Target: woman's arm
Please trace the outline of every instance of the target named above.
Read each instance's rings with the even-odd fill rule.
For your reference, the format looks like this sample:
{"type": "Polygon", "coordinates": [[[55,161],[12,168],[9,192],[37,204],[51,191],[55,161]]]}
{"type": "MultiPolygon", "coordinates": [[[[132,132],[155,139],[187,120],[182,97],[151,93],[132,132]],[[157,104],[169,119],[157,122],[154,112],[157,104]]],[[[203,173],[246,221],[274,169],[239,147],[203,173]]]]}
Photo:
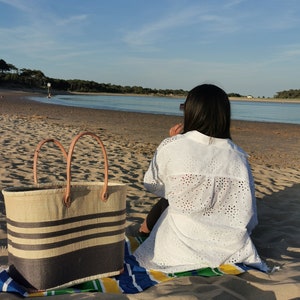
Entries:
{"type": "MultiPolygon", "coordinates": [[[[156,151],[148,169],[144,177],[144,187],[150,192],[160,197],[165,197],[165,188],[164,181],[163,177],[165,172],[164,167],[166,162],[165,153],[165,149],[164,145],[166,144],[164,140],[159,146],[156,151]]],[[[169,133],[170,137],[174,136],[183,132],[183,124],[179,123],[170,128],[169,133]]]]}
{"type": "Polygon", "coordinates": [[[150,192],[160,197],[165,197],[165,188],[162,176],[162,174],[160,174],[159,157],[159,150],[157,150],[152,160],[148,169],[145,174],[144,179],[144,187],[150,192]]]}

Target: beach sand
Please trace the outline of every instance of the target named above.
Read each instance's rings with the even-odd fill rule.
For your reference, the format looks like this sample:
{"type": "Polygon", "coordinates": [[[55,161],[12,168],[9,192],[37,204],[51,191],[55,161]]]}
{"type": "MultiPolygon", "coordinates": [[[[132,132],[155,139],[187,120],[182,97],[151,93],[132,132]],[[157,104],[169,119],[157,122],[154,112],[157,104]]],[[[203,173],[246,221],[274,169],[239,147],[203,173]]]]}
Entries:
{"type": "MultiPolygon", "coordinates": [[[[255,180],[259,220],[259,224],[253,233],[253,239],[260,255],[272,266],[279,266],[279,270],[271,274],[265,274],[258,271],[251,271],[238,276],[225,276],[209,278],[199,277],[188,277],[175,279],[155,286],[139,294],[131,295],[115,295],[96,293],[55,296],[55,299],[171,299],[300,299],[300,137],[300,125],[232,121],[232,139],[250,155],[249,159],[255,180]]],[[[35,148],[43,138],[56,138],[67,148],[72,138],[81,131],[91,131],[100,136],[107,150],[109,163],[109,179],[128,183],[127,204],[127,233],[134,233],[153,204],[157,199],[143,188],[143,175],[157,146],[168,134],[169,128],[176,123],[182,121],[181,117],[86,109],[43,104],[26,100],[28,93],[17,91],[0,90],[0,117],[1,121],[0,136],[0,188],[33,184],[32,161],[35,148]]],[[[73,163],[80,162],[73,175],[74,180],[80,179],[99,180],[103,179],[102,170],[93,162],[99,159],[99,153],[93,140],[88,138],[82,140],[77,146],[76,158],[73,163]]],[[[46,153],[41,152],[38,168],[39,182],[64,180],[64,163],[57,158],[58,152],[49,146],[46,153]]],[[[0,265],[7,265],[6,228],[3,197],[0,196],[0,265]]],[[[19,299],[18,296],[0,293],[0,299],[19,299]]]]}

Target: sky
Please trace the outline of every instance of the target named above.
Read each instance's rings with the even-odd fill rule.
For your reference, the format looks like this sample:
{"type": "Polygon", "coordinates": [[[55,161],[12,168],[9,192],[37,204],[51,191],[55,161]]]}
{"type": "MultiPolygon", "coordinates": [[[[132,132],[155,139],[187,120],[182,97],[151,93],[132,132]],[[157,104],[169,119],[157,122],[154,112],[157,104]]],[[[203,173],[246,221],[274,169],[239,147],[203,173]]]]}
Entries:
{"type": "Polygon", "coordinates": [[[191,90],[197,84],[210,83],[218,85],[228,93],[236,93],[258,97],[271,97],[280,91],[300,88],[300,0],[105,0],[0,0],[0,58],[20,69],[40,70],[48,77],[60,79],[80,79],[126,86],[141,86],[146,88],[191,90]]]}

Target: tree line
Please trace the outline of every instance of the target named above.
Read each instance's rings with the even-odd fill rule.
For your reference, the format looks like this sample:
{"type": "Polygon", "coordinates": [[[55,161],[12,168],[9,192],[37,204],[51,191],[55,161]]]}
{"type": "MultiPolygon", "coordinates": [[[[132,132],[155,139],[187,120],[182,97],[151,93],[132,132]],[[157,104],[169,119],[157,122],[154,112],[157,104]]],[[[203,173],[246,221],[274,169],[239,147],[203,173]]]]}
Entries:
{"type": "Polygon", "coordinates": [[[4,85],[12,87],[46,89],[49,82],[51,85],[51,89],[62,91],[77,92],[113,93],[128,94],[158,95],[163,96],[187,96],[187,91],[180,89],[158,89],[146,88],[139,86],[124,86],[107,83],[98,83],[94,81],[75,79],[66,80],[47,77],[41,70],[32,70],[23,68],[21,69],[16,68],[14,65],[6,63],[3,59],[0,59],[0,85],[4,85]]]}
{"type": "MultiPolygon", "coordinates": [[[[139,86],[124,86],[107,83],[98,83],[94,81],[90,81],[77,79],[70,79],[68,80],[51,78],[44,75],[43,71],[37,70],[33,70],[24,68],[20,69],[11,64],[6,62],[2,59],[0,59],[0,86],[7,86],[17,88],[27,88],[46,89],[49,82],[52,89],[60,91],[73,92],[81,92],[85,93],[89,92],[102,93],[136,94],[146,95],[169,96],[186,96],[188,92],[182,89],[158,89],[146,88],[139,86]]],[[[274,98],[289,99],[296,98],[300,98],[300,89],[292,89],[290,90],[277,92],[274,96],[274,98]]],[[[236,93],[229,93],[228,97],[247,97],[236,93]]]]}
{"type": "Polygon", "coordinates": [[[277,92],[275,96],[274,97],[274,98],[285,99],[293,99],[297,98],[300,99],[300,89],[291,89],[289,90],[288,90],[277,92]]]}

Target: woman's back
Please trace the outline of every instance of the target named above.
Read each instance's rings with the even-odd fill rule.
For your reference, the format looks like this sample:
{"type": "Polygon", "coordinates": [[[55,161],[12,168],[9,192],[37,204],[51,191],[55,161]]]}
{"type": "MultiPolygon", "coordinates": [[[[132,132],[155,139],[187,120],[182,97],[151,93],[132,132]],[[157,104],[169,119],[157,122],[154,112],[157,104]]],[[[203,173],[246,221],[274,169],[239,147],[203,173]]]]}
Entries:
{"type": "Polygon", "coordinates": [[[154,228],[150,236],[135,254],[140,263],[147,268],[159,269],[168,272],[178,272],[207,266],[214,267],[224,263],[246,262],[251,263],[260,262],[247,231],[247,226],[250,230],[256,225],[256,218],[251,219],[254,215],[255,207],[253,191],[250,187],[252,179],[249,175],[247,159],[245,153],[228,139],[217,139],[206,136],[196,131],[192,131],[182,135],[167,139],[160,144],[154,159],[145,176],[145,186],[149,191],[161,196],[165,196],[169,201],[169,206],[154,228]]]}

